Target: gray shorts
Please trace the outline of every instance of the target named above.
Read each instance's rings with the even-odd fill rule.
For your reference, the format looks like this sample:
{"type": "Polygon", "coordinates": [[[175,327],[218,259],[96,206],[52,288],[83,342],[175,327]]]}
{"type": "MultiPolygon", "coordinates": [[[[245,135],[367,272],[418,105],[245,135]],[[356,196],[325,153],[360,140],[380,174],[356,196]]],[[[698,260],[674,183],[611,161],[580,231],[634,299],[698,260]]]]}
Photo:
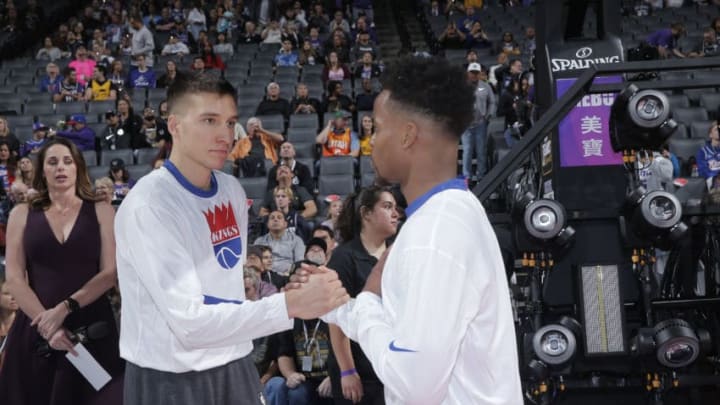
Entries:
{"type": "Polygon", "coordinates": [[[143,368],[128,362],[125,370],[124,393],[124,404],[129,405],[240,405],[265,405],[265,400],[255,365],[250,355],[222,366],[198,372],[172,373],[143,368]]]}

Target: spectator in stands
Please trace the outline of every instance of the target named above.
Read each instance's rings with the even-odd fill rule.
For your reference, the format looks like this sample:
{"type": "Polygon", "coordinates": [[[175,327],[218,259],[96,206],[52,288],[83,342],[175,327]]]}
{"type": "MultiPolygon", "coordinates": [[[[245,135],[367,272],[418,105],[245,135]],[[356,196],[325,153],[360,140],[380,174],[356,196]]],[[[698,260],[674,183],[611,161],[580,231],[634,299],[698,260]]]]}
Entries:
{"type": "Polygon", "coordinates": [[[376,78],[380,76],[381,72],[380,67],[374,62],[374,58],[372,52],[363,53],[359,62],[355,68],[355,79],[365,79],[376,78]]]}
{"type": "Polygon", "coordinates": [[[262,260],[263,252],[263,248],[267,248],[271,258],[272,254],[268,247],[249,245],[248,248],[246,262],[246,266],[251,266],[255,272],[259,282],[262,284],[258,290],[262,298],[278,291],[278,289],[271,281],[267,281],[272,277],[272,272],[269,268],[265,268],[262,260]]]}
{"type": "Polygon", "coordinates": [[[328,262],[331,258],[332,254],[334,250],[337,245],[335,232],[327,226],[322,224],[316,226],[313,230],[312,237],[322,239],[326,244],[326,255],[328,262]]]}
{"type": "Polygon", "coordinates": [[[284,39],[280,49],[276,55],[273,61],[275,66],[280,67],[293,67],[299,64],[298,54],[293,50],[293,42],[289,39],[284,39]]]}
{"type": "Polygon", "coordinates": [[[132,34],[128,33],[121,38],[121,41],[118,47],[118,54],[124,57],[132,58],[132,34]]]}
{"type": "Polygon", "coordinates": [[[28,140],[23,144],[20,156],[35,155],[44,144],[48,141],[47,137],[48,127],[40,122],[34,122],[33,125],[33,133],[32,138],[28,140]]]}
{"type": "Polygon", "coordinates": [[[322,108],[323,112],[333,112],[340,110],[355,111],[355,105],[350,98],[343,93],[343,87],[342,82],[330,81],[327,86],[327,93],[324,98],[322,108]]]}
{"type": "Polygon", "coordinates": [[[141,118],[135,113],[130,102],[126,99],[119,99],[117,103],[117,112],[120,125],[124,132],[125,136],[129,136],[130,148],[135,149],[141,149],[149,146],[146,141],[143,135],[141,134],[142,122],[141,118]]]}
{"type": "Polygon", "coordinates": [[[110,22],[105,28],[105,33],[109,43],[109,47],[113,49],[117,48],[121,42],[123,35],[123,27],[121,21],[122,16],[118,13],[114,12],[110,14],[110,22]]]}
{"type": "Polygon", "coordinates": [[[322,146],[322,157],[345,156],[349,156],[358,157],[360,150],[359,140],[357,135],[347,124],[347,119],[353,116],[348,112],[340,110],[333,114],[334,118],[328,121],[328,123],[316,137],[316,143],[322,146]]]}
{"type": "Polygon", "coordinates": [[[506,90],[500,97],[498,108],[503,114],[505,118],[505,128],[504,136],[508,147],[512,147],[523,134],[530,126],[530,112],[532,109],[532,102],[528,99],[529,94],[523,91],[522,82],[518,79],[513,79],[506,90]]]}
{"type": "Polygon", "coordinates": [[[375,132],[374,127],[374,122],[371,114],[363,114],[360,121],[360,127],[359,134],[358,138],[360,147],[360,156],[371,156],[372,152],[372,138],[375,132]]]}
{"type": "MultiPolygon", "coordinates": [[[[317,213],[317,206],[309,190],[299,184],[299,181],[294,180],[294,174],[290,167],[285,165],[279,165],[276,169],[276,177],[277,187],[290,188],[293,193],[292,198],[292,208],[300,213],[306,219],[314,217],[317,213]]],[[[263,217],[267,216],[270,212],[276,208],[273,194],[271,188],[266,194],[259,212],[259,216],[263,217]]]]}
{"type": "Polygon", "coordinates": [[[291,21],[286,24],[282,28],[281,42],[286,40],[290,40],[294,49],[298,49],[303,41],[303,36],[298,32],[296,23],[291,21]]]}
{"type": "Polygon", "coordinates": [[[513,59],[509,61],[507,68],[496,70],[495,73],[496,79],[498,83],[498,92],[501,97],[513,81],[520,81],[524,74],[522,61],[519,59],[513,59]]]}
{"type": "Polygon", "coordinates": [[[59,90],[61,86],[64,78],[60,75],[60,71],[58,65],[53,62],[51,62],[46,65],[46,74],[41,78],[40,83],[39,90],[44,93],[56,94],[59,90]]]}
{"type": "Polygon", "coordinates": [[[91,50],[97,47],[104,48],[108,48],[108,43],[102,30],[98,28],[98,29],[93,30],[93,35],[92,39],[88,43],[87,48],[91,50]]]}
{"type": "Polygon", "coordinates": [[[209,42],[205,42],[200,52],[200,56],[203,60],[205,69],[216,69],[220,71],[224,71],[226,67],[225,63],[220,56],[215,54],[213,47],[209,42]]]}
{"type": "Polygon", "coordinates": [[[73,31],[69,31],[67,34],[67,45],[64,51],[74,55],[80,46],[84,46],[81,38],[73,31]]]}
{"type": "Polygon", "coordinates": [[[146,60],[145,55],[139,53],[135,58],[136,67],[130,71],[128,82],[128,88],[156,88],[156,76],[154,71],[151,66],[148,66],[146,60]]]}
{"type": "Polygon", "coordinates": [[[67,24],[60,24],[52,39],[53,44],[54,44],[63,51],[68,51],[68,35],[69,29],[67,24]]]}
{"type": "Polygon", "coordinates": [[[356,41],[352,51],[352,60],[357,61],[361,60],[366,53],[370,53],[373,59],[377,58],[380,54],[378,49],[376,45],[370,41],[370,34],[366,31],[361,31],[358,35],[358,40],[356,41]]]}
{"type": "MultiPolygon", "coordinates": [[[[371,270],[388,247],[387,240],[396,234],[398,225],[398,213],[395,199],[389,188],[373,186],[362,190],[358,195],[349,195],[338,219],[338,229],[344,242],[336,248],[328,266],[338,272],[338,276],[351,297],[356,297],[363,289],[371,270]]],[[[351,341],[337,325],[331,325],[329,331],[332,344],[332,354],[328,366],[333,387],[333,397],[337,400],[345,400],[354,402],[375,403],[383,399],[383,386],[374,371],[369,361],[358,344],[351,341]]]]}
{"type": "Polygon", "coordinates": [[[492,88],[487,82],[487,74],[480,64],[474,62],[468,66],[467,70],[468,80],[475,88],[474,118],[470,125],[462,134],[461,139],[463,147],[462,170],[463,176],[469,181],[473,173],[471,174],[473,154],[476,159],[476,171],[475,175],[478,180],[484,176],[487,168],[486,164],[487,150],[487,131],[489,119],[496,114],[497,104],[492,88]]]}
{"type": "Polygon", "coordinates": [[[47,60],[54,61],[65,57],[69,57],[69,53],[65,53],[61,51],[58,47],[54,46],[52,42],[52,38],[48,36],[44,40],[44,46],[40,49],[38,51],[36,55],[36,60],[47,60]]]}
{"type": "Polygon", "coordinates": [[[291,101],[291,109],[294,114],[317,114],[320,104],[318,100],[309,96],[308,88],[306,84],[302,83],[297,83],[295,91],[295,95],[291,101]]]}
{"type": "Polygon", "coordinates": [[[187,45],[190,49],[192,51],[196,50],[197,46],[197,43],[191,34],[187,30],[184,21],[176,21],[175,28],[170,33],[177,36],[179,40],[187,45]]]}
{"type": "Polygon", "coordinates": [[[23,156],[18,160],[17,167],[15,174],[16,183],[22,183],[28,187],[32,187],[34,175],[34,171],[33,160],[28,156],[23,156]]]}
{"type": "Polygon", "coordinates": [[[519,56],[521,53],[519,45],[514,39],[513,33],[507,31],[503,33],[502,39],[495,44],[493,51],[495,54],[504,53],[510,56],[519,56]]]}
{"type": "Polygon", "coordinates": [[[471,26],[466,37],[467,47],[470,48],[486,48],[491,46],[491,43],[487,35],[479,21],[475,21],[471,26]]]}
{"type": "Polygon", "coordinates": [[[720,137],[718,125],[718,121],[713,121],[708,131],[708,139],[705,146],[702,147],[696,154],[696,160],[698,175],[704,178],[708,181],[708,187],[710,188],[714,185],[716,176],[720,173],[720,137]]]}
{"type": "Polygon", "coordinates": [[[219,11],[225,8],[218,7],[218,20],[216,26],[216,31],[218,35],[222,34],[223,36],[230,35],[231,37],[234,23],[234,14],[230,9],[226,10],[221,13],[219,11]]]}
{"type": "Polygon", "coordinates": [[[84,101],[85,91],[85,86],[77,81],[77,75],[75,69],[68,66],[63,72],[63,80],[57,91],[53,96],[53,102],[67,102],[84,101]]]}
{"type": "Polygon", "coordinates": [[[322,57],[325,53],[324,49],[324,45],[320,37],[320,30],[316,27],[311,27],[309,33],[308,39],[316,53],[316,57],[322,57]]]}
{"type": "Polygon", "coordinates": [[[150,106],[144,108],[143,115],[142,126],[140,131],[149,145],[154,148],[158,148],[167,143],[172,143],[171,136],[168,130],[166,121],[163,120],[158,117],[154,109],[150,106]]]}
{"type": "Polygon", "coordinates": [[[266,44],[277,44],[281,43],[282,37],[282,31],[277,20],[271,20],[269,24],[265,27],[261,33],[262,42],[266,44]]]}
{"type": "Polygon", "coordinates": [[[260,34],[256,33],[256,24],[252,21],[246,21],[244,25],[244,31],[238,35],[238,45],[251,44],[256,44],[261,43],[263,39],[260,34]]]}
{"type": "Polygon", "coordinates": [[[162,55],[171,55],[181,57],[190,53],[190,50],[187,45],[180,41],[176,35],[172,34],[169,37],[167,45],[165,44],[161,52],[162,55]]]}
{"type": "Polygon", "coordinates": [[[355,43],[359,41],[359,34],[366,32],[369,34],[369,42],[370,42],[376,45],[378,44],[378,39],[374,29],[374,25],[372,23],[368,23],[368,18],[365,16],[359,16],[352,28],[353,28],[352,42],[355,43]]]}
{"type": "Polygon", "coordinates": [[[139,62],[138,56],[143,55],[145,64],[145,65],[151,68],[154,64],[153,54],[155,47],[153,36],[149,29],[143,24],[143,20],[139,14],[132,14],[129,20],[132,36],[132,54],[134,62],[130,63],[136,66],[139,62]]]}
{"type": "Polygon", "coordinates": [[[247,299],[252,301],[268,297],[278,292],[277,288],[271,284],[260,280],[259,274],[259,270],[254,266],[246,264],[244,267],[244,285],[246,293],[246,299],[247,299]]]}
{"type": "Polygon", "coordinates": [[[329,16],[325,11],[323,4],[319,1],[315,1],[317,2],[313,2],[310,12],[308,22],[310,29],[315,28],[322,32],[327,32],[330,20],[329,16]]]}
{"type": "Polygon", "coordinates": [[[275,210],[268,215],[268,233],[258,238],[254,242],[255,245],[266,245],[272,248],[273,261],[271,270],[281,275],[287,276],[294,262],[302,260],[304,254],[305,246],[301,238],[293,233],[288,231],[288,225],[282,212],[275,210]]]}
{"type": "Polygon", "coordinates": [[[306,245],[305,260],[313,263],[319,266],[323,266],[327,264],[328,259],[327,252],[328,248],[327,245],[323,239],[314,237],[309,239],[306,245]]]}
{"type": "Polygon", "coordinates": [[[119,59],[117,59],[112,62],[110,71],[109,78],[115,85],[119,93],[123,91],[127,86],[127,74],[124,69],[123,62],[119,59]]]}
{"type": "Polygon", "coordinates": [[[8,143],[11,152],[14,156],[18,156],[20,147],[20,143],[18,139],[15,135],[11,130],[8,122],[6,118],[0,116],[0,140],[8,143]]]}
{"type": "Polygon", "coordinates": [[[325,47],[325,54],[329,56],[332,52],[336,53],[339,62],[345,64],[350,63],[350,48],[347,42],[346,35],[339,29],[335,31],[330,39],[330,41],[325,47]]]}
{"type": "Polygon", "coordinates": [[[265,385],[264,394],[270,404],[286,405],[291,404],[318,404],[321,398],[331,398],[330,380],[327,376],[327,357],[329,353],[330,343],[327,324],[320,319],[310,320],[298,320],[294,321],[294,328],[290,331],[282,332],[277,335],[277,360],[281,376],[272,377],[265,385]]]}
{"type": "Polygon", "coordinates": [[[178,78],[183,76],[183,73],[179,72],[176,64],[174,60],[170,60],[166,62],[166,71],[160,77],[157,81],[157,88],[167,88],[178,78]]]}
{"type": "Polygon", "coordinates": [[[465,34],[458,30],[456,25],[454,22],[450,21],[447,26],[443,33],[439,36],[438,41],[439,45],[445,49],[460,49],[465,47],[466,38],[465,34]]]}
{"type": "Polygon", "coordinates": [[[327,56],[326,62],[322,72],[322,80],[325,85],[329,81],[340,81],[351,78],[350,72],[348,68],[345,64],[341,62],[336,51],[330,50],[327,56]]]}
{"type": "Polygon", "coordinates": [[[114,184],[111,178],[106,176],[96,179],[94,183],[95,189],[95,195],[103,201],[111,205],[113,200],[114,194],[114,184]]]}
{"type": "Polygon", "coordinates": [[[131,135],[124,130],[120,124],[119,115],[113,110],[112,110],[105,113],[105,120],[107,124],[104,130],[100,135],[101,149],[106,150],[129,149],[131,144],[130,139],[131,135]]]}
{"type": "Polygon", "coordinates": [[[479,21],[479,15],[474,11],[476,11],[474,7],[464,7],[464,15],[459,16],[455,19],[457,28],[464,33],[469,33],[474,23],[479,21]]]}
{"type": "Polygon", "coordinates": [[[5,353],[5,347],[6,339],[16,317],[16,313],[19,308],[18,304],[9,292],[5,278],[5,273],[4,270],[0,273],[0,368],[2,368],[3,360],[5,353]]]}
{"type": "Polygon", "coordinates": [[[330,32],[332,32],[339,28],[347,35],[351,34],[350,33],[350,25],[345,18],[342,10],[336,10],[334,14],[333,20],[329,22],[328,28],[330,32]]]}
{"type": "Polygon", "coordinates": [[[285,120],[288,119],[291,112],[291,106],[288,100],[280,96],[280,88],[279,84],[275,82],[270,82],[266,88],[266,97],[261,101],[256,110],[255,115],[258,116],[263,115],[282,114],[285,120]]]}
{"type": "Polygon", "coordinates": [[[656,47],[661,58],[669,58],[673,57],[682,58],[687,57],[677,47],[679,39],[686,34],[685,26],[681,23],[672,23],[670,28],[660,29],[654,32],[648,36],[646,42],[651,46],[656,47]]]}
{"type": "Polygon", "coordinates": [[[17,167],[16,160],[13,154],[12,154],[10,146],[8,142],[4,140],[0,140],[0,182],[6,195],[10,194],[12,184],[15,180],[15,175],[17,167]]]}
{"type": "Polygon", "coordinates": [[[67,65],[75,69],[78,83],[86,87],[87,82],[91,80],[96,62],[92,59],[88,58],[87,50],[83,45],[77,48],[75,55],[75,59],[67,65]]]}
{"type": "Polygon", "coordinates": [[[256,117],[252,117],[247,122],[247,136],[241,137],[237,142],[228,156],[228,160],[233,161],[235,170],[240,169],[244,177],[250,177],[265,176],[265,159],[271,160],[275,165],[277,162],[277,146],[284,141],[282,134],[270,131],[264,128],[260,119],[256,117]]]}
{"type": "Polygon", "coordinates": [[[279,166],[285,166],[289,168],[292,173],[291,180],[291,186],[300,186],[310,193],[314,189],[312,176],[309,167],[295,159],[296,155],[295,149],[292,143],[286,141],[281,144],[280,149],[280,161],[268,171],[268,175],[267,190],[271,190],[278,186],[277,175],[279,166]]]}
{"type": "Polygon", "coordinates": [[[273,195],[274,209],[283,213],[285,217],[288,231],[297,235],[304,241],[308,240],[308,226],[304,219],[294,208],[292,203],[293,199],[293,193],[291,187],[286,187],[276,186],[272,191],[273,195]]]}
{"type": "Polygon", "coordinates": [[[80,151],[87,151],[95,149],[95,133],[93,129],[87,126],[86,118],[84,114],[75,114],[70,116],[70,118],[66,123],[71,127],[69,129],[58,131],[54,135],[61,137],[66,138],[73,142],[80,151]]]}
{"type": "Polygon", "coordinates": [[[522,46],[522,55],[527,61],[534,57],[536,46],[536,38],[535,28],[531,26],[525,27],[525,37],[522,46]]]}
{"type": "Polygon", "coordinates": [[[678,178],[681,174],[681,167],[678,158],[674,153],[670,152],[669,144],[666,143],[661,146],[661,152],[662,156],[670,160],[673,166],[673,178],[678,178]]]}
{"type": "Polygon", "coordinates": [[[160,18],[156,20],[153,24],[154,30],[158,32],[169,32],[175,27],[175,22],[172,17],[170,11],[170,7],[163,7],[161,10],[160,18]]]}
{"type": "Polygon", "coordinates": [[[318,60],[318,55],[315,48],[313,48],[312,44],[309,39],[305,39],[302,44],[301,48],[298,53],[298,63],[300,66],[311,65],[311,66],[316,64],[318,60]]]}
{"type": "Polygon", "coordinates": [[[158,112],[159,116],[163,121],[167,122],[169,115],[167,100],[163,100],[159,103],[158,108],[158,112]]]}
{"type": "Polygon", "coordinates": [[[100,65],[95,66],[93,76],[86,90],[85,99],[88,101],[97,101],[116,100],[117,96],[117,90],[113,82],[106,78],[106,74],[105,67],[100,65]]]}
{"type": "Polygon", "coordinates": [[[113,181],[113,204],[119,204],[124,199],[134,185],[136,180],[131,179],[129,173],[126,168],[125,163],[121,158],[111,160],[108,175],[113,181]]]}
{"type": "Polygon", "coordinates": [[[105,67],[104,68],[108,71],[112,63],[115,59],[108,47],[103,47],[99,45],[95,45],[92,50],[94,57],[96,61],[96,65],[105,67]]]}
{"type": "Polygon", "coordinates": [[[205,65],[203,58],[199,56],[195,56],[193,59],[192,63],[191,68],[190,70],[195,74],[199,74],[205,72],[211,72],[210,68],[206,70],[205,65]]]}
{"type": "Polygon", "coordinates": [[[717,38],[714,28],[709,27],[704,30],[703,35],[703,39],[692,49],[694,50],[687,55],[690,57],[709,57],[716,56],[720,55],[720,42],[717,38]]]}
{"type": "Polygon", "coordinates": [[[188,25],[188,28],[193,37],[196,41],[198,40],[200,31],[207,31],[207,20],[200,1],[194,0],[192,8],[187,15],[186,21],[188,25]]]}
{"type": "Polygon", "coordinates": [[[356,107],[358,111],[369,111],[373,109],[374,102],[379,93],[374,87],[372,81],[369,79],[362,79],[362,92],[358,92],[355,101],[356,107]]]}
{"type": "Polygon", "coordinates": [[[216,54],[223,55],[227,58],[231,58],[234,54],[234,49],[232,44],[227,41],[227,34],[223,33],[219,33],[217,37],[217,43],[213,46],[213,50],[216,54]]]}
{"type": "Polygon", "coordinates": [[[713,28],[716,34],[717,41],[720,42],[720,17],[715,17],[712,22],[710,26],[713,28]]]}

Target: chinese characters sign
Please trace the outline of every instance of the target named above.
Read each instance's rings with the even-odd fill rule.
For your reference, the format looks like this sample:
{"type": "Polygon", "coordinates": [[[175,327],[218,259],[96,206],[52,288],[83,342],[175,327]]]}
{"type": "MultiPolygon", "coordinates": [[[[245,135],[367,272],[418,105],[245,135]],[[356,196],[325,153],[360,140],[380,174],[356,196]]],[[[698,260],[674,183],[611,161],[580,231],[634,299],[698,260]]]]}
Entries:
{"type": "MultiPolygon", "coordinates": [[[[622,164],[622,154],[613,152],[610,144],[609,127],[610,110],[616,94],[590,94],[584,96],[578,103],[559,124],[560,165],[564,167],[587,166],[598,166],[622,164]]],[[[575,79],[556,79],[557,97],[560,98],[574,83],[575,79]]],[[[622,81],[622,77],[599,77],[594,80],[594,84],[617,83],[622,81]]]]}

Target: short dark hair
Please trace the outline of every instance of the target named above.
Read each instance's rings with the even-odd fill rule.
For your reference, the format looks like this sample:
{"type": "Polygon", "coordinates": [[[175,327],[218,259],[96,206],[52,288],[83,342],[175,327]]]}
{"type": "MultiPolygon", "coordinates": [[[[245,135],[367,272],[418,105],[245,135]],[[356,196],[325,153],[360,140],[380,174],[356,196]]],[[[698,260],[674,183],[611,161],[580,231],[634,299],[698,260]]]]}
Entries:
{"type": "Polygon", "coordinates": [[[230,96],[233,100],[237,101],[237,90],[225,79],[212,74],[204,73],[198,73],[184,76],[176,79],[167,91],[167,96],[168,112],[173,112],[180,100],[189,94],[204,93],[211,93],[223,96],[230,96]]]}
{"type": "Polygon", "coordinates": [[[323,231],[327,232],[330,237],[330,238],[334,239],[335,237],[335,232],[329,227],[325,225],[318,225],[312,230],[312,235],[314,235],[316,231],[323,231]]]}
{"type": "Polygon", "coordinates": [[[409,110],[427,116],[440,123],[459,138],[472,121],[474,104],[474,88],[467,82],[463,67],[451,64],[447,59],[436,57],[412,56],[406,56],[391,64],[381,77],[382,89],[389,91],[389,99],[399,104],[409,110]]]}

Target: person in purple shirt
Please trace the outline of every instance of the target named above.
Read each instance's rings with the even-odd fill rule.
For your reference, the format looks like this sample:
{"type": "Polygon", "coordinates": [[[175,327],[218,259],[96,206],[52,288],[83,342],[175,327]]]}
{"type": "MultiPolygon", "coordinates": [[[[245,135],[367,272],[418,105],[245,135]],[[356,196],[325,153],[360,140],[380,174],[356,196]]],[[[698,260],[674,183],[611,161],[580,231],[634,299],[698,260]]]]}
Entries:
{"type": "Polygon", "coordinates": [[[152,68],[147,66],[144,55],[136,56],[137,67],[130,72],[129,77],[129,87],[134,88],[156,88],[156,75],[152,68]]]}
{"type": "Polygon", "coordinates": [[[70,130],[57,131],[54,135],[66,138],[73,142],[81,151],[94,150],[95,146],[95,133],[93,129],[86,126],[86,117],[82,114],[76,114],[71,116],[67,123],[67,124],[71,126],[70,130]]]}
{"type": "Polygon", "coordinates": [[[677,42],[686,32],[684,25],[681,23],[674,23],[668,28],[658,30],[649,35],[646,41],[650,46],[656,47],[661,58],[669,58],[673,57],[684,58],[687,56],[677,48],[677,42]]]}

